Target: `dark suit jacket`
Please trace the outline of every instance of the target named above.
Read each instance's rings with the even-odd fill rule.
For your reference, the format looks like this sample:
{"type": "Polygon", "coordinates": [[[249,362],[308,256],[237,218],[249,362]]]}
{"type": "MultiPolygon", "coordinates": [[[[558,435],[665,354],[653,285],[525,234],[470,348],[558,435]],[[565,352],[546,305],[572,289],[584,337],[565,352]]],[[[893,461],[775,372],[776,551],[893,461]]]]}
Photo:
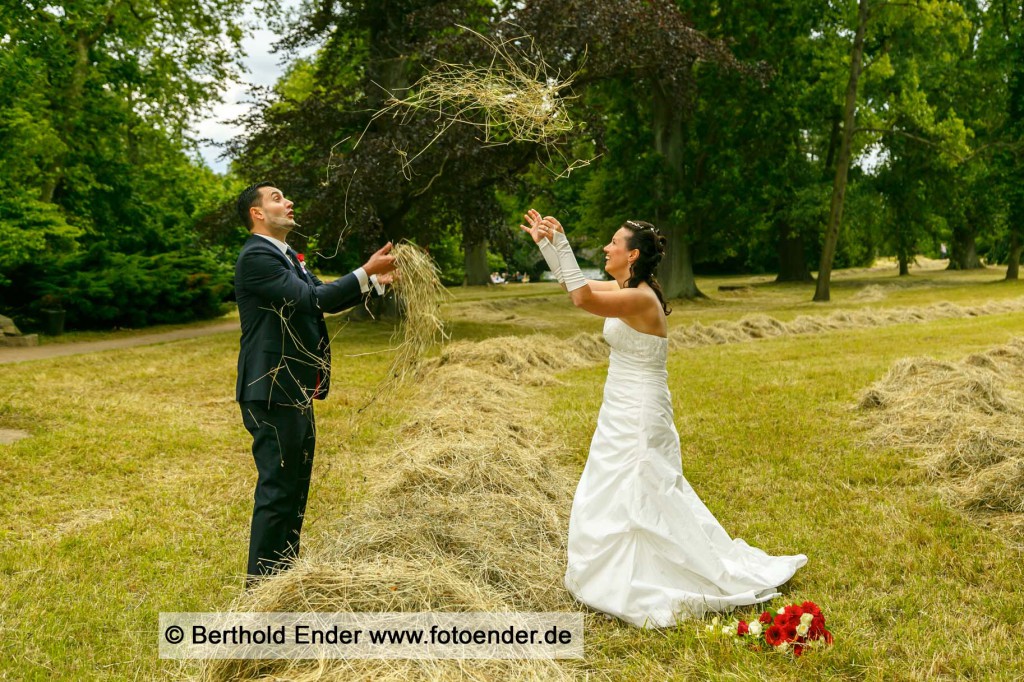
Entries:
{"type": "Polygon", "coordinates": [[[330,342],[323,312],[339,312],[358,303],[362,296],[356,274],[350,273],[326,285],[310,272],[300,273],[290,259],[268,240],[258,235],[250,235],[240,251],[235,270],[235,292],[241,324],[241,334],[236,397],[238,401],[261,401],[293,405],[308,404],[309,398],[322,399],[328,395],[330,375],[330,342]]]}

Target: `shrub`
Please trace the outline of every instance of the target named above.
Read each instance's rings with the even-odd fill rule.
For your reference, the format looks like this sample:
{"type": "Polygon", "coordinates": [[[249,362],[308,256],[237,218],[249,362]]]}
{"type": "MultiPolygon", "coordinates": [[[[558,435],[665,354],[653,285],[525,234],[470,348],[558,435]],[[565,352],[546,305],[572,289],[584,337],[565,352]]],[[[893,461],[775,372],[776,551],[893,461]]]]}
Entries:
{"type": "Polygon", "coordinates": [[[216,259],[209,252],[175,251],[154,255],[116,253],[95,247],[88,251],[58,261],[40,271],[39,279],[31,284],[36,298],[29,308],[34,312],[41,310],[43,297],[56,297],[66,310],[68,327],[82,329],[146,326],[165,323],[177,323],[214,317],[222,313],[222,304],[233,291],[233,264],[216,259]]]}

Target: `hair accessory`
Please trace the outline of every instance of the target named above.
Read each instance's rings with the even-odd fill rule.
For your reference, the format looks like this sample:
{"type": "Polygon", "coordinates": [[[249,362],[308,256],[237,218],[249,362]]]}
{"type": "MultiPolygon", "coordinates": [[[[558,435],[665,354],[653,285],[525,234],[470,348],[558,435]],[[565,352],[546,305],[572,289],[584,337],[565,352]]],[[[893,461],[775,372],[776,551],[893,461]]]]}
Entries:
{"type": "Polygon", "coordinates": [[[660,236],[660,232],[655,226],[648,223],[642,223],[637,221],[631,220],[627,220],[626,223],[631,229],[635,230],[647,230],[651,231],[656,235],[660,236]]]}

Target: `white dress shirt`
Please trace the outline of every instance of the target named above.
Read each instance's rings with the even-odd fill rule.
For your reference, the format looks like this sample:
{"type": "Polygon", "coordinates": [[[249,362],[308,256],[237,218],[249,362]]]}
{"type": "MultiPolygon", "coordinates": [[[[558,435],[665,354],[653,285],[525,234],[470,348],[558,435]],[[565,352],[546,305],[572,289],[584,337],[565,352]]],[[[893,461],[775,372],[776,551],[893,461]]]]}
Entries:
{"type": "MultiPolygon", "coordinates": [[[[360,285],[360,289],[362,293],[368,293],[371,282],[378,295],[382,295],[385,293],[384,288],[378,281],[376,275],[368,276],[363,268],[359,267],[353,271],[360,285]]],[[[264,234],[260,233],[255,233],[273,244],[288,258],[288,251],[290,247],[284,242],[264,234]]],[[[305,264],[300,262],[302,268],[305,269],[305,264]]]]}

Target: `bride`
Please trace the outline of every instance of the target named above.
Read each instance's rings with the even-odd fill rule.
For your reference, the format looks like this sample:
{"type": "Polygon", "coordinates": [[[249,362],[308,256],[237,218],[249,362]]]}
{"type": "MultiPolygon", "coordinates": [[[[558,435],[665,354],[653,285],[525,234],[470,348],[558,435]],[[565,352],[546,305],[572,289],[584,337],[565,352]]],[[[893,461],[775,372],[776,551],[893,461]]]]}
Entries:
{"type": "Polygon", "coordinates": [[[575,495],[570,518],[565,586],[580,602],[640,627],[667,627],[683,619],[766,601],[780,595],[777,589],[807,562],[805,555],[773,556],[728,535],[682,475],[679,444],[667,382],[667,304],[654,274],[668,242],[651,223],[627,220],[604,249],[607,271],[615,281],[585,280],[559,222],[530,209],[521,228],[532,236],[556,278],[569,293],[576,306],[605,318],[604,335],[612,349],[603,401],[588,458],[575,495]]]}

